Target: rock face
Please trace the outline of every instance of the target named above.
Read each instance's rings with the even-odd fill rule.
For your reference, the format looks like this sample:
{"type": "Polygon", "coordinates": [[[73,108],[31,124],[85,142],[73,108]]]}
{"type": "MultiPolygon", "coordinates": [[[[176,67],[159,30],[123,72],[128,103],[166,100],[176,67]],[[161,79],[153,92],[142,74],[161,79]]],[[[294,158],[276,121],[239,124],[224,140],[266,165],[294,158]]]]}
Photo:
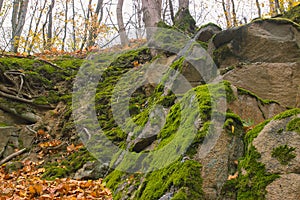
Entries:
{"type": "Polygon", "coordinates": [[[300,134],[295,131],[287,131],[287,126],[293,119],[300,118],[300,114],[286,119],[277,120],[273,120],[265,126],[258,136],[258,137],[254,139],[253,144],[254,146],[261,155],[260,162],[264,163],[267,171],[273,174],[300,173],[300,134]],[[280,147],[279,155],[275,155],[274,151],[280,147]],[[296,155],[291,157],[289,160],[288,156],[290,155],[296,155]],[[284,154],[283,157],[281,157],[281,153],[284,154]],[[296,148],[293,150],[290,148],[296,148]],[[287,150],[290,149],[290,152],[287,150]]]}
{"type": "Polygon", "coordinates": [[[271,118],[280,113],[286,110],[285,109],[285,108],[281,106],[277,103],[272,101],[268,101],[264,100],[253,94],[252,94],[245,90],[240,88],[236,88],[235,86],[231,85],[231,87],[234,92],[235,100],[231,102],[228,104],[228,108],[234,113],[240,116],[247,124],[245,124],[245,126],[249,126],[256,125],[266,120],[267,119],[271,118]]]}
{"type": "Polygon", "coordinates": [[[259,62],[274,63],[295,62],[299,61],[300,56],[300,52],[299,48],[300,44],[300,30],[299,25],[284,19],[271,19],[267,20],[258,20],[246,25],[236,28],[226,30],[219,33],[215,36],[212,42],[217,49],[213,55],[217,57],[217,61],[221,67],[239,64],[237,63],[241,62],[252,63],[259,62]]]}
{"type": "Polygon", "coordinates": [[[244,88],[254,93],[264,99],[275,100],[283,106],[288,107],[299,107],[300,103],[300,62],[298,63],[256,63],[242,66],[235,69],[231,71],[224,75],[224,79],[228,80],[234,85],[238,87],[244,88]]]}
{"type": "Polygon", "coordinates": [[[204,25],[204,26],[200,28],[195,37],[195,39],[196,41],[207,42],[216,34],[220,32],[221,32],[222,29],[218,26],[212,23],[208,23],[210,24],[204,25]]]}
{"type": "Polygon", "coordinates": [[[281,199],[291,200],[300,199],[300,189],[299,191],[300,185],[300,175],[298,174],[285,174],[273,182],[269,185],[268,185],[266,189],[267,191],[266,199],[269,200],[283,200],[281,199]]]}
{"type": "Polygon", "coordinates": [[[216,61],[220,68],[225,71],[224,79],[229,80],[233,85],[247,89],[264,99],[269,99],[274,100],[286,107],[299,107],[300,103],[300,40],[300,27],[290,21],[279,19],[271,19],[267,20],[259,20],[238,28],[230,29],[217,34],[212,41],[213,45],[217,48],[213,53],[216,61]]]}
{"type": "Polygon", "coordinates": [[[248,133],[246,137],[249,143],[246,149],[246,154],[244,158],[240,160],[239,169],[241,169],[241,175],[238,179],[238,186],[241,190],[238,191],[238,197],[243,198],[258,199],[256,198],[277,199],[299,199],[300,195],[299,191],[300,177],[300,109],[292,109],[294,110],[289,110],[276,116],[272,119],[260,125],[248,133]],[[240,188],[244,187],[250,189],[252,193],[240,188]],[[256,183],[260,184],[259,188],[253,187],[256,183]]]}
{"type": "Polygon", "coordinates": [[[236,124],[232,125],[236,127],[236,132],[233,133],[229,131],[223,131],[214,146],[207,155],[203,159],[201,153],[201,149],[202,145],[199,146],[198,151],[194,159],[198,161],[202,164],[202,170],[201,174],[203,179],[202,185],[204,193],[204,199],[220,199],[222,189],[229,176],[234,175],[237,171],[237,164],[235,163],[243,154],[244,146],[242,136],[244,134],[242,130],[241,125],[236,124]]]}

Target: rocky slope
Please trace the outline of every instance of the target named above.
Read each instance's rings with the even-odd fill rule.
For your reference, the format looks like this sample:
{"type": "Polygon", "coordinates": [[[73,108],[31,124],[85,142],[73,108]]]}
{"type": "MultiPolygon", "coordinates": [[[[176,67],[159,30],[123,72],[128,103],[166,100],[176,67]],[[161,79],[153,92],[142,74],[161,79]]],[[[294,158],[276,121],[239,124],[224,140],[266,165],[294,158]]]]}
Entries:
{"type": "MultiPolygon", "coordinates": [[[[116,199],[181,199],[299,199],[300,162],[300,72],[300,29],[298,17],[292,13],[285,13],[293,21],[286,19],[257,20],[243,26],[223,31],[215,25],[210,24],[201,28],[189,47],[179,56],[174,55],[174,51],[182,48],[179,43],[174,49],[168,48],[169,42],[159,52],[160,56],[154,57],[149,48],[145,46],[118,54],[106,53],[92,56],[86,61],[69,57],[59,57],[48,62],[29,58],[0,57],[0,156],[3,166],[8,173],[23,168],[23,160],[30,160],[41,164],[37,167],[45,169],[41,177],[50,180],[68,177],[76,179],[96,179],[103,178],[116,199]],[[208,49],[218,68],[210,68],[202,74],[197,72],[195,64],[204,65],[210,62],[209,55],[191,59],[197,45],[208,49]],[[83,114],[95,109],[96,124],[83,114]],[[6,159],[16,151],[26,149],[21,155],[12,158],[12,161],[6,159]],[[89,99],[89,93],[90,87],[96,87],[94,97],[89,99]],[[185,83],[176,71],[180,71],[190,84],[185,83]],[[80,81],[86,75],[90,76],[88,80],[80,81]],[[92,107],[85,103],[92,101],[92,107]],[[103,140],[103,134],[110,140],[103,140]],[[155,66],[167,66],[167,68],[159,68],[155,66]],[[75,96],[79,93],[85,96],[75,96]]],[[[186,40],[177,35],[175,39],[158,31],[156,40],[163,41],[186,40]]],[[[152,41],[151,46],[159,44],[152,41]]]]}

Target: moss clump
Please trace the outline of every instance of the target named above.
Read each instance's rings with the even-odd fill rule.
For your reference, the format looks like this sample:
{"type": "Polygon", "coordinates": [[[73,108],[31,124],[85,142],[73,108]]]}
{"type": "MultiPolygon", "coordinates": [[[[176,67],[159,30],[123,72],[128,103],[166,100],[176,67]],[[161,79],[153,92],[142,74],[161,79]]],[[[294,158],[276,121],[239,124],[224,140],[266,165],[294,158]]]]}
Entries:
{"type": "Polygon", "coordinates": [[[266,186],[280,176],[276,174],[271,174],[266,172],[265,165],[262,163],[258,162],[258,160],[261,156],[256,150],[254,146],[250,145],[247,150],[246,155],[244,158],[240,160],[239,165],[239,170],[241,175],[238,177],[237,182],[235,187],[237,191],[237,199],[245,200],[254,199],[264,199],[266,194],[266,189],[265,191],[266,186]]]}
{"type": "MultiPolygon", "coordinates": [[[[264,199],[266,194],[265,187],[280,176],[276,174],[267,173],[264,164],[258,161],[261,156],[253,145],[252,143],[253,141],[268,123],[272,120],[278,120],[287,118],[296,115],[300,113],[300,109],[293,109],[284,112],[276,116],[272,119],[267,120],[257,126],[246,134],[244,140],[245,142],[246,152],[244,157],[240,159],[238,168],[239,168],[240,175],[236,181],[236,186],[232,189],[238,192],[237,199],[264,199]]],[[[284,163],[288,162],[294,156],[291,153],[294,149],[287,146],[280,146],[282,147],[275,148],[272,153],[272,156],[280,160],[284,163]]]]}
{"type": "Polygon", "coordinates": [[[273,100],[266,100],[259,97],[250,91],[242,88],[237,88],[238,90],[238,94],[241,95],[247,95],[253,97],[258,101],[264,105],[270,104],[274,103],[279,104],[279,103],[273,100]]]}
{"type": "Polygon", "coordinates": [[[288,131],[294,131],[300,134],[300,118],[296,118],[292,120],[287,124],[286,129],[288,131]]]}
{"type": "Polygon", "coordinates": [[[56,162],[46,163],[44,167],[46,171],[44,173],[42,177],[47,180],[54,180],[57,178],[64,178],[71,175],[73,173],[74,173],[83,166],[86,162],[95,160],[85,148],[81,148],[76,152],[70,155],[65,158],[60,162],[56,162]]]}
{"type": "Polygon", "coordinates": [[[168,167],[151,173],[147,175],[146,179],[143,183],[140,190],[136,193],[135,199],[145,199],[153,200],[158,199],[173,188],[178,192],[174,194],[174,199],[202,199],[203,197],[201,171],[201,166],[198,162],[189,160],[182,162],[178,161],[168,167]]]}
{"type": "Polygon", "coordinates": [[[290,147],[287,145],[282,145],[273,149],[271,155],[275,158],[283,165],[287,165],[292,159],[296,157],[296,155],[292,153],[296,148],[292,147],[290,147]]]}
{"type": "Polygon", "coordinates": [[[300,114],[300,110],[299,108],[295,108],[295,109],[288,110],[274,117],[274,120],[278,120],[287,118],[288,117],[294,116],[295,115],[300,114]]]}
{"type": "Polygon", "coordinates": [[[122,184],[122,182],[126,181],[124,177],[125,177],[126,173],[123,172],[118,170],[115,170],[109,174],[105,179],[104,181],[106,182],[106,186],[112,190],[114,192],[116,192],[117,189],[120,184],[122,184]]]}
{"type": "Polygon", "coordinates": [[[7,127],[8,125],[6,123],[0,122],[0,127],[7,127]]]}

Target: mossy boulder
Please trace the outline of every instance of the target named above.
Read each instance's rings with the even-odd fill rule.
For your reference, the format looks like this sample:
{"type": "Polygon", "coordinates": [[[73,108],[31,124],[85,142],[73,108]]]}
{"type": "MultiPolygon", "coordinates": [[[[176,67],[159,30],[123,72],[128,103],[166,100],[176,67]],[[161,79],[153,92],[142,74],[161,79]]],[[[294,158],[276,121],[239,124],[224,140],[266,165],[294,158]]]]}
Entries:
{"type": "MultiPolygon", "coordinates": [[[[299,147],[300,138],[299,134],[294,131],[287,131],[286,128],[290,121],[292,121],[298,118],[300,113],[300,109],[293,109],[280,114],[271,119],[264,122],[257,126],[246,134],[245,138],[246,148],[246,153],[244,158],[240,159],[239,164],[239,177],[234,182],[234,187],[238,193],[238,199],[265,199],[263,198],[272,199],[269,197],[279,195],[282,197],[290,195],[287,193],[281,193],[296,190],[297,184],[291,185],[287,185],[286,178],[287,178],[285,174],[290,174],[294,176],[293,174],[297,174],[300,168],[300,151],[299,147]],[[289,186],[289,190],[281,189],[289,186]],[[283,184],[280,188],[278,184],[283,184]],[[276,188],[276,190],[271,190],[271,188],[276,188]],[[268,194],[266,189],[268,186],[268,194]]],[[[297,179],[291,179],[291,181],[296,181],[297,179]]],[[[296,195],[300,195],[298,191],[296,195]]]]}

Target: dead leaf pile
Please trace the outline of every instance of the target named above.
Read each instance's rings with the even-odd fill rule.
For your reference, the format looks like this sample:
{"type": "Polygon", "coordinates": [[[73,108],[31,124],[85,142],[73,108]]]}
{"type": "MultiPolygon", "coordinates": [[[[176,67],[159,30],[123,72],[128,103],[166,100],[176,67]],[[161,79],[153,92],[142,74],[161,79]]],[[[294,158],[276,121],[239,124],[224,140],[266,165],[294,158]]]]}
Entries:
{"type": "Polygon", "coordinates": [[[6,173],[4,165],[0,169],[0,200],[13,199],[38,199],[43,200],[68,199],[72,200],[79,199],[92,199],[111,200],[112,196],[111,192],[106,188],[101,179],[94,181],[91,180],[85,181],[72,180],[68,178],[66,179],[57,179],[53,181],[47,181],[40,178],[45,171],[44,167],[40,169],[41,163],[36,163],[29,161],[23,162],[24,167],[20,170],[10,173],[6,173]]]}

